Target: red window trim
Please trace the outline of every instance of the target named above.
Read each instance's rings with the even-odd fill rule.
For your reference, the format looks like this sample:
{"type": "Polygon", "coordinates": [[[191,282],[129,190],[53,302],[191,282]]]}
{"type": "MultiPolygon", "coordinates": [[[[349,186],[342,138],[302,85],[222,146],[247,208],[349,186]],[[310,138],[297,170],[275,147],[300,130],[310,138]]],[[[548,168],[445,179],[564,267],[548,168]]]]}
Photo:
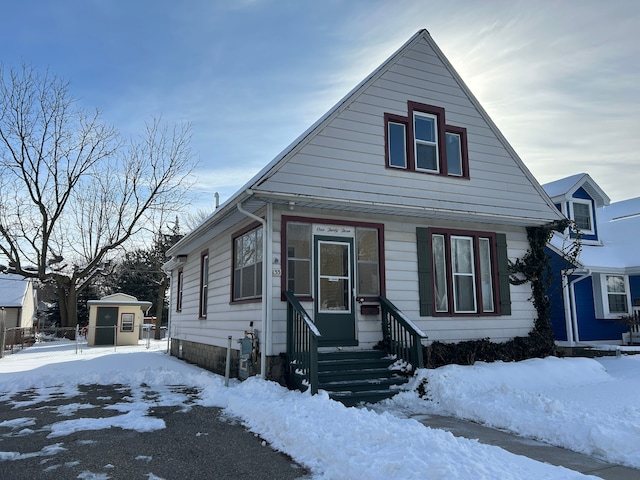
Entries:
{"type": "MultiPolygon", "coordinates": [[[[232,254],[231,263],[231,278],[229,304],[258,303],[262,301],[262,295],[250,298],[234,299],[235,271],[236,239],[253,230],[262,227],[262,223],[255,221],[232,234],[231,243],[232,243],[231,250],[232,254]]],[[[266,268],[264,261],[264,251],[263,253],[263,264],[262,269],[266,268]]],[[[262,235],[265,235],[264,230],[262,235]]]]}
{"type": "Polygon", "coordinates": [[[448,312],[436,312],[435,267],[431,271],[432,294],[434,301],[433,316],[444,317],[462,317],[501,316],[500,305],[499,276],[497,256],[496,237],[495,232],[474,231],[462,230],[430,228],[429,233],[428,255],[430,255],[433,263],[433,254],[432,239],[434,235],[443,235],[445,239],[445,257],[446,267],[448,312]],[[476,287],[476,312],[460,313],[455,312],[453,289],[453,276],[451,258],[451,236],[471,237],[473,241],[474,253],[474,279],[476,287]],[[480,273],[479,244],[479,238],[486,238],[490,239],[491,271],[494,310],[490,312],[482,312],[482,293],[480,273]]]}
{"type": "MultiPolygon", "coordinates": [[[[287,233],[286,229],[287,223],[300,223],[353,226],[355,227],[375,229],[378,231],[378,242],[380,293],[381,296],[385,296],[386,292],[385,288],[386,282],[384,263],[385,262],[384,251],[384,225],[377,223],[351,221],[309,217],[303,217],[283,215],[281,218],[281,258],[281,300],[286,301],[285,293],[286,289],[287,270],[287,233]]],[[[298,301],[313,301],[313,296],[297,296],[298,301]]],[[[363,297],[365,302],[371,302],[378,301],[379,297],[363,297]]]]}
{"type": "Polygon", "coordinates": [[[469,179],[469,167],[467,133],[466,128],[446,124],[444,108],[412,101],[407,101],[407,117],[389,113],[384,113],[385,144],[385,164],[386,168],[397,170],[404,170],[412,172],[433,175],[446,176],[456,178],[469,179]],[[424,113],[433,115],[437,118],[438,142],[439,172],[432,172],[424,170],[417,170],[415,166],[414,137],[414,112],[424,113]],[[406,130],[405,147],[407,164],[406,168],[391,165],[389,155],[389,122],[404,124],[406,130]],[[446,148],[446,133],[452,133],[459,134],[461,141],[462,175],[448,175],[446,148]]]}

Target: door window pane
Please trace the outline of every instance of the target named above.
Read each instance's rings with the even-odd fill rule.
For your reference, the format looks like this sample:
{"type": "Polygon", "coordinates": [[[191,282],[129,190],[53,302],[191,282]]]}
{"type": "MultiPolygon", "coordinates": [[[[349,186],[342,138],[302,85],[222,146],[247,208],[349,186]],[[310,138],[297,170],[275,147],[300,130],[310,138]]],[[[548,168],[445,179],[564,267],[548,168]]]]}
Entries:
{"type": "Polygon", "coordinates": [[[319,290],[318,294],[319,300],[318,307],[319,311],[337,311],[351,312],[351,291],[350,244],[326,242],[321,241],[318,243],[319,283],[319,290]]]}

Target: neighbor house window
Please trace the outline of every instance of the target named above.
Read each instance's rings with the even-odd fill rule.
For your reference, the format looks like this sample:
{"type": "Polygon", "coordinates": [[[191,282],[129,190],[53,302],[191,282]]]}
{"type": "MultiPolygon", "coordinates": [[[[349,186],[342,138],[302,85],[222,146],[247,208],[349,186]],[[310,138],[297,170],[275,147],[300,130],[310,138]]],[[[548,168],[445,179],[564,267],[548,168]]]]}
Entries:
{"type": "Polygon", "coordinates": [[[571,205],[572,210],[571,217],[577,226],[583,233],[593,233],[593,219],[591,202],[587,201],[580,201],[572,200],[571,205]]]}
{"type": "Polygon", "coordinates": [[[176,306],[176,311],[181,311],[182,309],[183,294],[184,280],[184,273],[183,269],[179,269],[177,277],[176,306]]]}
{"type": "Polygon", "coordinates": [[[432,174],[469,178],[466,128],[453,126],[445,124],[445,112],[443,108],[414,102],[408,102],[408,117],[386,113],[384,117],[385,121],[385,154],[387,167],[432,174]]]}
{"type": "Polygon", "coordinates": [[[133,332],[134,330],[134,326],[135,314],[131,313],[124,313],[122,314],[121,315],[121,331],[124,332],[133,332]]]}
{"type": "Polygon", "coordinates": [[[417,228],[418,267],[421,315],[494,314],[510,314],[510,298],[508,278],[508,261],[506,255],[506,237],[502,234],[417,228]],[[500,312],[495,305],[500,305],[500,312]]]}
{"type": "Polygon", "coordinates": [[[234,237],[234,259],[233,282],[233,301],[261,298],[262,292],[263,245],[263,231],[262,227],[258,227],[234,237]]]}
{"type": "Polygon", "coordinates": [[[628,314],[627,287],[626,277],[621,275],[605,275],[605,284],[609,310],[609,313],[614,314],[628,314]]]}
{"type": "Polygon", "coordinates": [[[200,280],[200,291],[199,314],[199,318],[206,318],[207,314],[208,294],[209,261],[209,257],[208,252],[203,252],[201,255],[200,280]]]}

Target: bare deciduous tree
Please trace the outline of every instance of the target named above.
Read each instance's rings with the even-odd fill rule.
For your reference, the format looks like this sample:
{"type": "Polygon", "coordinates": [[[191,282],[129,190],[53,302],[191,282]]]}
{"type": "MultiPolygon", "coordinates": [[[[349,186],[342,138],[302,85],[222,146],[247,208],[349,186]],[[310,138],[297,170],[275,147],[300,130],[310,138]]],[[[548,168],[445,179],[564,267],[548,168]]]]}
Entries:
{"type": "Polygon", "coordinates": [[[31,67],[24,66],[19,70],[6,71],[0,67],[0,264],[4,256],[10,271],[56,284],[63,325],[74,326],[77,320],[77,294],[96,275],[101,273],[112,256],[143,229],[158,230],[153,225],[183,205],[188,184],[187,179],[193,167],[190,146],[190,125],[168,128],[155,118],[138,138],[123,140],[116,130],[101,121],[99,111],[88,115],[69,94],[69,83],[47,73],[41,74],[31,67]]]}

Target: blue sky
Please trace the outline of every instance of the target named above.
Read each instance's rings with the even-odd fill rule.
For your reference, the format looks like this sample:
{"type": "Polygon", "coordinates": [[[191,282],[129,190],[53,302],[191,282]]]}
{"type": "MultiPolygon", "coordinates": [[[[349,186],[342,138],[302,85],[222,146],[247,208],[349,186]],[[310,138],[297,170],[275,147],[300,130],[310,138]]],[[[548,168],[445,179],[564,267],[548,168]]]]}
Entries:
{"type": "Polygon", "coordinates": [[[426,28],[541,184],[579,172],[588,172],[614,201],[640,196],[640,2],[634,0],[442,1],[325,0],[321,1],[231,0],[56,0],[9,0],[4,2],[0,22],[0,61],[8,68],[26,62],[71,81],[71,91],[87,109],[100,108],[104,118],[125,133],[140,131],[147,120],[158,115],[171,122],[190,121],[193,125],[192,147],[199,161],[193,203],[200,208],[213,208],[215,191],[226,199],[422,27],[426,28]]]}

